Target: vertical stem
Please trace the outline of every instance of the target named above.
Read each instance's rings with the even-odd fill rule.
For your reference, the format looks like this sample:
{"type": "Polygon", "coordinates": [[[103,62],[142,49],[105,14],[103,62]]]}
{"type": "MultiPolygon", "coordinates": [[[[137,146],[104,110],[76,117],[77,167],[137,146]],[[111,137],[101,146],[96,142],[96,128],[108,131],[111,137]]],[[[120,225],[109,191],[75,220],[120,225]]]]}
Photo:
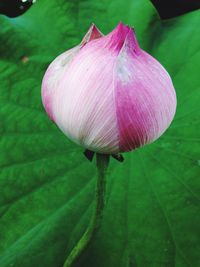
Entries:
{"type": "Polygon", "coordinates": [[[100,228],[105,204],[106,180],[106,174],[109,162],[109,155],[101,154],[96,153],[96,162],[98,174],[96,185],[95,200],[95,207],[93,216],[90,223],[88,227],[84,233],[67,258],[63,266],[64,267],[72,267],[74,263],[78,260],[80,256],[85,250],[94,236],[100,228]]]}

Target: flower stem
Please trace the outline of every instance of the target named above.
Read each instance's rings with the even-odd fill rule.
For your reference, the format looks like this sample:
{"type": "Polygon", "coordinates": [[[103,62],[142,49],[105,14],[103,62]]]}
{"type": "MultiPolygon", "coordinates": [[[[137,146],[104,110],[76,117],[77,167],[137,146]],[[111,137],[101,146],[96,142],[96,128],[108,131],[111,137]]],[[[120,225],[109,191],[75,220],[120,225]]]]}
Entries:
{"type": "Polygon", "coordinates": [[[63,266],[64,267],[72,267],[77,261],[81,255],[83,253],[90,243],[90,242],[99,229],[100,228],[105,204],[106,181],[106,174],[109,162],[109,155],[101,154],[96,153],[96,162],[98,173],[97,181],[96,183],[95,204],[94,214],[88,227],[84,233],[67,258],[63,266]]]}

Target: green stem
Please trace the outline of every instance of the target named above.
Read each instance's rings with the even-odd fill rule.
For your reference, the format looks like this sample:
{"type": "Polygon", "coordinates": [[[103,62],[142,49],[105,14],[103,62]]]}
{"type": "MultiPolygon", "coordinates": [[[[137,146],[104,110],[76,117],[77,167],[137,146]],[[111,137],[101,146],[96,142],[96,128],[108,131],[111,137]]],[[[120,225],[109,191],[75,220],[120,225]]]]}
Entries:
{"type": "Polygon", "coordinates": [[[63,266],[64,267],[72,267],[74,263],[78,260],[81,255],[85,250],[88,246],[91,240],[100,228],[104,208],[105,204],[106,179],[106,172],[108,167],[109,161],[109,155],[101,154],[96,154],[97,159],[96,162],[98,173],[97,181],[96,185],[95,202],[95,207],[94,214],[88,227],[84,233],[67,258],[63,266]]]}

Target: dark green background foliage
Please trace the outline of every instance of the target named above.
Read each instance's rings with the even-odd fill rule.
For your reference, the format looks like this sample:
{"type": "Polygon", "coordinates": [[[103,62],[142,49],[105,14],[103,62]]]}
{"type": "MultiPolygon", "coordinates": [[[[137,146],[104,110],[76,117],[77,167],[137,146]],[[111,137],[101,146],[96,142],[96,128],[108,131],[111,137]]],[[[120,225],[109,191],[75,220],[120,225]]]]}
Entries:
{"type": "Polygon", "coordinates": [[[13,19],[0,16],[0,129],[1,133],[0,146],[0,217],[0,267],[61,267],[64,260],[84,231],[90,219],[92,213],[96,175],[95,163],[90,163],[82,154],[83,149],[70,142],[48,118],[42,107],[40,93],[41,81],[48,64],[60,53],[79,43],[92,22],[95,22],[102,32],[107,33],[113,29],[119,21],[134,26],[141,46],[155,57],[164,65],[171,75],[177,92],[178,104],[176,116],[170,128],[158,141],[141,149],[125,154],[125,161],[122,165],[113,159],[109,169],[107,203],[102,228],[83,256],[78,267],[200,267],[200,217],[199,213],[200,169],[200,149],[199,145],[200,121],[200,75],[200,37],[199,33],[200,11],[195,11],[170,20],[161,21],[151,3],[146,0],[104,0],[100,1],[86,0],[40,0],[23,16],[13,19]]]}

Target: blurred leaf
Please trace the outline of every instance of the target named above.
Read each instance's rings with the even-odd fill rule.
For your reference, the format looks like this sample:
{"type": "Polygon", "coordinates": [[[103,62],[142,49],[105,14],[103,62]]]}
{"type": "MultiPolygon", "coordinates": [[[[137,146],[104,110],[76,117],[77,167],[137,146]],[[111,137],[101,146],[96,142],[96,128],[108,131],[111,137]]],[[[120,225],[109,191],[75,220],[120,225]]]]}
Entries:
{"type": "Polygon", "coordinates": [[[82,153],[83,149],[70,142],[47,117],[41,105],[40,87],[42,78],[48,65],[57,55],[80,42],[82,37],[89,27],[91,22],[95,22],[102,32],[107,33],[120,21],[134,26],[141,46],[158,58],[171,74],[177,91],[178,105],[176,117],[167,133],[155,143],[125,155],[125,162],[121,164],[112,159],[108,177],[108,197],[102,229],[83,256],[79,267],[195,267],[200,265],[199,241],[200,223],[199,209],[200,173],[199,122],[200,82],[199,78],[200,60],[200,38],[198,32],[200,12],[196,11],[172,20],[160,22],[155,11],[148,1],[105,1],[43,0],[36,3],[24,16],[14,19],[0,17],[0,109],[1,119],[0,162],[1,166],[0,181],[0,267],[31,267],[61,267],[64,260],[84,231],[91,217],[96,174],[95,166],[85,159],[82,153]]]}

